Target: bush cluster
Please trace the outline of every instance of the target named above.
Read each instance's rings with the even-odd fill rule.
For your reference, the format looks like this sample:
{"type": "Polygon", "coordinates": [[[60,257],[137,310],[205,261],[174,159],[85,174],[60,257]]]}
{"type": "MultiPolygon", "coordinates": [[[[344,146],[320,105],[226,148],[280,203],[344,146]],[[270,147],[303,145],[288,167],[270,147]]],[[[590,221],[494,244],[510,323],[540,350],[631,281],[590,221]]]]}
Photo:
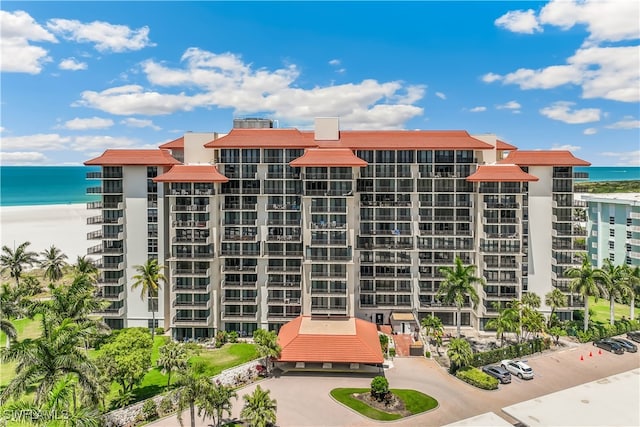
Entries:
{"type": "Polygon", "coordinates": [[[551,340],[538,338],[527,342],[508,346],[484,352],[474,353],[471,365],[477,367],[498,362],[505,359],[513,359],[539,352],[550,348],[551,340]]]}
{"type": "Polygon", "coordinates": [[[153,399],[149,399],[144,402],[142,409],[142,414],[143,420],[148,421],[155,420],[158,416],[158,409],[156,403],[153,399]]]}
{"type": "Polygon", "coordinates": [[[633,331],[640,329],[640,321],[636,320],[627,320],[623,321],[615,321],[614,325],[608,324],[592,324],[587,331],[583,331],[579,330],[576,332],[576,336],[581,343],[597,340],[626,333],[626,332],[633,331]]]}
{"type": "Polygon", "coordinates": [[[385,377],[381,376],[375,376],[371,382],[371,395],[378,400],[383,400],[385,396],[389,393],[389,385],[388,381],[385,377]]]}
{"type": "Polygon", "coordinates": [[[474,367],[464,367],[459,369],[456,373],[456,377],[476,387],[487,390],[494,390],[498,388],[498,380],[495,378],[483,372],[479,369],[474,367]]]}

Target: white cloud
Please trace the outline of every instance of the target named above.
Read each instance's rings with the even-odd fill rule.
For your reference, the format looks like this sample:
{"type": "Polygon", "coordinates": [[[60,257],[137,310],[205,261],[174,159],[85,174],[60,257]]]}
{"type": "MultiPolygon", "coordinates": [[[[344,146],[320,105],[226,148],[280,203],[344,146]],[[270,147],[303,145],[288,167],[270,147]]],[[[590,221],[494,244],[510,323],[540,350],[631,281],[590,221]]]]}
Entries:
{"type": "Polygon", "coordinates": [[[585,135],[593,135],[597,133],[597,129],[595,128],[588,128],[583,131],[584,136],[585,135]]]}
{"type": "Polygon", "coordinates": [[[420,85],[408,85],[400,81],[380,82],[370,79],[355,83],[307,88],[298,87],[297,82],[300,72],[294,64],[277,70],[255,69],[237,55],[229,53],[218,54],[191,47],[184,54],[181,59],[184,64],[183,68],[171,68],[161,63],[147,61],[142,64],[142,69],[151,84],[161,88],[189,88],[189,92],[155,91],[148,90],[139,85],[129,85],[111,88],[100,92],[85,90],[75,105],[95,108],[115,115],[158,115],[209,107],[232,108],[236,114],[249,114],[259,112],[292,123],[305,124],[314,117],[339,115],[345,128],[354,127],[385,129],[401,128],[405,122],[424,113],[423,109],[413,104],[423,98],[426,88],[420,85]]]}
{"type": "Polygon", "coordinates": [[[109,148],[142,148],[141,143],[133,139],[125,137],[101,136],[95,136],[92,135],[88,136],[79,136],[74,138],[74,142],[71,149],[76,151],[99,150],[97,149],[103,150],[109,148]]]}
{"type": "Polygon", "coordinates": [[[509,101],[508,103],[502,104],[496,106],[497,109],[502,109],[517,110],[521,108],[521,104],[520,104],[516,101],[509,101]]]}
{"type": "Polygon", "coordinates": [[[601,109],[592,108],[571,110],[571,107],[576,103],[561,101],[559,101],[547,107],[540,109],[540,113],[544,116],[548,118],[570,124],[581,124],[585,123],[596,122],[600,120],[601,109]]]}
{"type": "Polygon", "coordinates": [[[640,128],[640,120],[636,120],[632,118],[625,118],[625,119],[617,122],[611,125],[605,127],[612,129],[631,129],[640,128]]]}
{"type": "Polygon", "coordinates": [[[151,120],[132,118],[127,118],[123,120],[120,123],[130,127],[141,128],[149,127],[155,130],[161,130],[161,127],[155,125],[151,120]]]}
{"type": "Polygon", "coordinates": [[[156,46],[149,39],[149,28],[145,26],[137,29],[132,29],[123,25],[116,25],[100,21],[96,21],[89,23],[83,23],[77,20],[57,19],[52,19],[47,22],[48,29],[66,39],[75,41],[81,43],[92,43],[98,51],[105,52],[115,52],[136,51],[149,46],[156,46]]]}
{"type": "Polygon", "coordinates": [[[338,59],[333,59],[328,62],[328,63],[333,66],[337,66],[341,64],[341,61],[338,59]]]}
{"type": "Polygon", "coordinates": [[[483,112],[487,110],[488,109],[484,106],[477,106],[472,108],[468,111],[473,112],[483,112]]]}
{"type": "Polygon", "coordinates": [[[567,144],[562,145],[554,144],[551,148],[551,150],[559,150],[575,152],[580,150],[582,148],[579,146],[567,144]]]}
{"type": "Polygon", "coordinates": [[[138,141],[130,138],[97,135],[65,136],[58,134],[36,134],[32,135],[25,135],[13,137],[7,137],[2,139],[2,150],[37,150],[38,152],[47,151],[53,151],[72,150],[76,151],[97,150],[103,150],[109,148],[134,148],[142,144],[138,141]]]}
{"type": "Polygon", "coordinates": [[[543,24],[554,25],[566,30],[580,24],[586,25],[589,34],[589,40],[593,42],[626,40],[640,38],[640,27],[637,20],[640,15],[640,2],[632,0],[553,0],[543,7],[539,15],[539,21],[543,24]]]}
{"type": "Polygon", "coordinates": [[[0,163],[7,165],[18,165],[41,164],[46,163],[47,159],[45,155],[39,152],[6,152],[2,151],[4,152],[0,152],[0,163]]]}
{"type": "Polygon", "coordinates": [[[542,31],[537,19],[534,10],[530,9],[525,11],[520,10],[508,12],[504,15],[495,20],[495,25],[502,27],[510,31],[518,33],[533,34],[531,33],[542,31]]]}
{"type": "Polygon", "coordinates": [[[71,57],[60,61],[59,66],[60,69],[67,70],[75,71],[80,70],[86,70],[88,66],[87,67],[87,63],[78,61],[75,58],[71,57]]]}
{"type": "Polygon", "coordinates": [[[111,127],[114,123],[113,120],[98,117],[94,117],[90,118],[75,118],[71,120],[65,122],[61,127],[66,129],[73,130],[103,129],[111,127]]]}
{"type": "Polygon", "coordinates": [[[7,129],[2,126],[0,126],[0,133],[4,132],[4,131],[7,129]]]}
{"type": "Polygon", "coordinates": [[[34,46],[29,42],[45,42],[56,43],[57,41],[54,35],[49,32],[40,25],[27,13],[23,11],[8,12],[0,10],[0,49],[2,56],[0,63],[0,72],[19,72],[33,74],[40,73],[44,64],[51,61],[47,50],[39,46],[34,46]]]}
{"type": "Polygon", "coordinates": [[[435,95],[439,98],[445,100],[446,100],[446,95],[444,93],[440,92],[435,92],[435,95]]]}
{"type": "Polygon", "coordinates": [[[536,69],[521,68],[513,72],[502,75],[491,72],[481,77],[485,83],[500,81],[504,84],[516,84],[522,89],[549,89],[564,85],[576,85],[582,88],[582,97],[587,99],[600,98],[624,102],[640,102],[640,66],[640,46],[636,43],[640,36],[640,26],[637,21],[640,14],[640,1],[614,0],[553,0],[542,8],[538,18],[539,23],[557,26],[565,31],[577,25],[585,25],[589,34],[581,47],[577,49],[573,56],[567,58],[565,64],[558,64],[536,69]],[[609,42],[636,41],[616,46],[609,42]]]}
{"type": "Polygon", "coordinates": [[[640,149],[635,151],[625,152],[603,152],[599,154],[602,156],[612,158],[617,160],[614,160],[617,165],[621,165],[638,166],[640,163],[640,149]]]}

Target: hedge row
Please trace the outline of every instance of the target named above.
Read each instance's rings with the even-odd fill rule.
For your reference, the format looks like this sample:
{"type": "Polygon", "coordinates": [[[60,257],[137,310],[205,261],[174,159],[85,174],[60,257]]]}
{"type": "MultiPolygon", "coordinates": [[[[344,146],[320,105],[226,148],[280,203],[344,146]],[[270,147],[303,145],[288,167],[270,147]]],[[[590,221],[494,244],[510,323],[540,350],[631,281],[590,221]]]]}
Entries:
{"type": "Polygon", "coordinates": [[[498,362],[505,359],[513,359],[539,352],[550,348],[551,342],[550,338],[544,339],[538,338],[527,342],[508,346],[484,352],[474,353],[471,365],[477,367],[498,362]]]}
{"type": "Polygon", "coordinates": [[[614,325],[608,324],[591,324],[587,332],[579,330],[576,333],[578,340],[583,343],[626,333],[626,332],[633,331],[640,329],[640,321],[634,320],[628,320],[624,321],[618,321],[614,322],[614,325]]]}
{"type": "Polygon", "coordinates": [[[494,390],[498,388],[499,381],[495,378],[483,372],[477,368],[473,367],[464,367],[459,369],[456,373],[456,377],[472,385],[482,389],[489,390],[494,390]]]}

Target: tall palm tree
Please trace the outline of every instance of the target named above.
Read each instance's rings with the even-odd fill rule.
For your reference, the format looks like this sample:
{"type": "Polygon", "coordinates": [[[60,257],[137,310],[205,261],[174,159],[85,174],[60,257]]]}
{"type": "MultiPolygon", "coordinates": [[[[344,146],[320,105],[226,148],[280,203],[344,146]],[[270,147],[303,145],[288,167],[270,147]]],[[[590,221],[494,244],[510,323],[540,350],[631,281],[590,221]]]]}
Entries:
{"type": "Polygon", "coordinates": [[[599,269],[593,267],[587,254],[583,252],[582,257],[582,264],[578,267],[571,267],[564,272],[565,276],[571,278],[570,287],[572,292],[581,295],[584,301],[584,319],[583,330],[587,331],[589,323],[589,296],[595,297],[596,301],[601,297],[606,295],[606,291],[602,285],[603,279],[603,272],[599,269]]]}
{"type": "Polygon", "coordinates": [[[475,268],[474,264],[465,266],[460,258],[456,257],[454,267],[443,267],[439,270],[444,278],[435,297],[440,298],[447,304],[455,304],[457,308],[457,337],[459,338],[461,334],[461,310],[467,296],[475,308],[479,301],[478,295],[474,285],[475,283],[484,284],[484,279],[474,276],[475,268]]]}
{"type": "Polygon", "coordinates": [[[616,266],[608,259],[606,259],[601,269],[603,273],[602,278],[602,283],[606,291],[610,304],[610,324],[613,325],[615,320],[614,315],[615,302],[616,298],[621,298],[626,295],[631,291],[627,279],[624,268],[620,265],[616,266]]]}
{"type": "Polygon", "coordinates": [[[222,424],[222,418],[226,412],[230,417],[232,406],[231,401],[232,397],[237,399],[237,394],[232,387],[219,383],[211,383],[209,380],[204,392],[199,400],[198,416],[204,415],[204,418],[212,418],[214,422],[214,427],[220,427],[222,424]]]}
{"type": "Polygon", "coordinates": [[[240,414],[241,419],[249,425],[253,427],[264,427],[271,426],[276,424],[276,418],[277,402],[275,399],[271,399],[269,390],[263,389],[258,385],[252,394],[245,394],[243,398],[245,402],[244,406],[240,414]]]}
{"type": "Polygon", "coordinates": [[[8,283],[3,283],[2,286],[0,296],[0,330],[5,333],[6,339],[6,348],[10,348],[10,343],[17,338],[17,331],[11,320],[21,317],[25,314],[24,310],[20,302],[20,297],[17,291],[12,288],[8,283]]]}
{"type": "Polygon", "coordinates": [[[157,309],[157,305],[158,293],[162,282],[166,282],[166,278],[162,273],[163,266],[159,266],[156,259],[149,259],[145,264],[134,266],[138,274],[133,276],[134,282],[131,286],[132,290],[141,287],[141,298],[143,301],[147,298],[151,299],[152,324],[153,326],[151,329],[152,340],[154,340],[155,332],[155,313],[157,309]]]}
{"type": "Polygon", "coordinates": [[[177,398],[177,417],[181,426],[183,426],[182,412],[188,407],[190,411],[190,423],[191,427],[195,427],[195,408],[201,400],[203,395],[207,393],[211,384],[210,380],[205,375],[204,365],[200,363],[189,365],[187,369],[180,371],[176,382],[177,388],[174,393],[177,398]]]}
{"type": "Polygon", "coordinates": [[[451,365],[450,369],[451,373],[455,373],[461,367],[469,366],[473,359],[473,353],[469,342],[461,338],[455,338],[450,341],[447,353],[451,365]]]}
{"type": "Polygon", "coordinates": [[[262,329],[256,329],[253,334],[254,341],[257,347],[258,354],[265,359],[266,371],[268,375],[269,371],[270,360],[279,358],[282,350],[280,345],[278,343],[276,331],[269,331],[262,329]]]}
{"type": "Polygon", "coordinates": [[[425,330],[425,334],[431,337],[436,345],[436,352],[439,353],[439,345],[441,344],[443,332],[444,330],[442,320],[438,317],[433,315],[429,316],[425,316],[421,321],[421,325],[425,330]]]}
{"type": "Polygon", "coordinates": [[[14,250],[5,245],[2,248],[2,253],[0,256],[0,272],[4,272],[9,269],[10,276],[16,280],[16,286],[19,286],[19,282],[23,269],[28,266],[32,266],[37,263],[37,253],[27,250],[30,242],[26,241],[21,244],[14,250]]]}
{"type": "Polygon", "coordinates": [[[53,282],[56,282],[63,277],[63,269],[69,264],[66,262],[67,256],[60,249],[52,245],[51,247],[41,252],[40,254],[43,258],[39,265],[44,269],[44,277],[47,278],[53,282]]]}
{"type": "Polygon", "coordinates": [[[75,263],[74,268],[75,272],[81,274],[85,274],[91,276],[97,275],[98,270],[93,261],[85,256],[78,256],[75,263]]]}
{"type": "Polygon", "coordinates": [[[558,308],[562,308],[567,306],[568,302],[568,297],[562,291],[555,287],[552,291],[548,292],[545,296],[545,304],[550,307],[551,307],[551,311],[548,322],[548,326],[551,326],[554,318],[555,313],[558,308]]]}
{"type": "Polygon", "coordinates": [[[189,355],[184,344],[172,341],[169,341],[166,345],[159,347],[159,357],[156,364],[162,369],[162,373],[168,375],[167,385],[167,389],[169,388],[171,381],[171,375],[173,371],[186,369],[188,366],[188,361],[189,355]]]}
{"type": "Polygon", "coordinates": [[[624,270],[627,283],[629,287],[630,305],[630,318],[631,320],[635,319],[635,298],[640,292],[640,266],[636,266],[633,268],[625,264],[624,270]]]}
{"type": "MultiPolygon", "coordinates": [[[[505,337],[505,333],[511,332],[518,333],[518,311],[510,307],[506,307],[498,310],[498,316],[487,321],[486,326],[485,324],[486,329],[496,329],[496,338],[500,338],[501,342],[501,347],[504,346],[505,337]]],[[[498,302],[493,304],[498,305],[498,302]]]]}
{"type": "Polygon", "coordinates": [[[532,292],[527,292],[522,295],[521,299],[521,303],[526,306],[533,309],[538,309],[541,305],[541,298],[536,293],[532,292]]]}

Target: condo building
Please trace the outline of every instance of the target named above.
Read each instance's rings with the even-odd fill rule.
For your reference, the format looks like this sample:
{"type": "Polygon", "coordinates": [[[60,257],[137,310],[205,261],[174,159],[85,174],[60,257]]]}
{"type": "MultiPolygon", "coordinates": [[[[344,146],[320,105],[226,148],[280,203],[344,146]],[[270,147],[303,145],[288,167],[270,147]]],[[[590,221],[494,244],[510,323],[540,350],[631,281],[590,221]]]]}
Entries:
{"type": "MultiPolygon", "coordinates": [[[[453,266],[456,258],[473,265],[486,283],[476,288],[481,302],[475,306],[465,300],[461,315],[462,326],[479,330],[509,302],[531,291],[542,297],[555,287],[569,293],[569,280],[563,277],[566,269],[579,263],[578,252],[584,252],[586,231],[572,214],[578,205],[573,196],[574,167],[590,165],[567,151],[524,151],[497,139],[494,134],[472,135],[465,131],[372,131],[340,130],[338,118],[318,118],[312,131],[274,128],[270,119],[237,119],[229,134],[189,133],[154,150],[109,150],[84,164],[101,166],[102,171],[87,176],[102,183],[88,191],[102,194],[102,201],[88,204],[99,213],[88,220],[100,228],[87,236],[98,243],[88,253],[100,257],[100,293],[112,303],[103,314],[110,327],[150,326],[152,309],[160,326],[170,329],[174,339],[212,337],[217,329],[251,334],[256,328],[275,330],[301,315],[313,318],[355,318],[386,325],[394,318],[412,319],[401,332],[412,332],[422,317],[432,314],[441,318],[445,325],[456,325],[457,309],[436,298],[444,266],[453,266]],[[168,277],[157,300],[142,299],[131,287],[135,266],[155,257],[168,277]]],[[[572,308],[583,305],[579,296],[570,294],[569,305],[558,317],[570,318],[572,308]]]]}
{"type": "Polygon", "coordinates": [[[640,266],[640,193],[616,193],[614,194],[584,194],[580,195],[587,207],[587,244],[589,257],[594,266],[601,267],[607,258],[615,265],[640,266]]]}

